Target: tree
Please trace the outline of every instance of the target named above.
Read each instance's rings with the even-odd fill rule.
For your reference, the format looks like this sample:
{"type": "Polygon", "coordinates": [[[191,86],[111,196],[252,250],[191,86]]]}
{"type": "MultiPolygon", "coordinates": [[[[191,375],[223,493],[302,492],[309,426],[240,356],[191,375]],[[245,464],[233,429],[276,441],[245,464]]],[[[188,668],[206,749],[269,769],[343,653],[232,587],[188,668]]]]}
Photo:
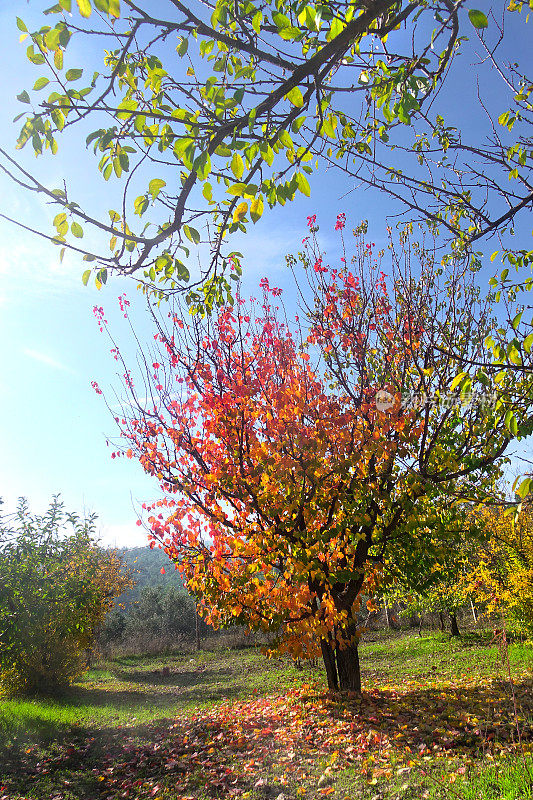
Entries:
{"type": "MultiPolygon", "coordinates": [[[[127,391],[133,397],[116,421],[126,443],[118,452],[135,459],[160,483],[165,496],[147,508],[153,543],[158,542],[184,573],[189,590],[202,598],[208,621],[215,625],[236,621],[256,629],[281,630],[278,647],[295,655],[323,655],[330,688],[360,690],[357,614],[362,594],[372,594],[379,584],[385,559],[393,553],[408,553],[413,546],[431,551],[446,540],[445,509],[453,504],[487,497],[512,435],[501,419],[512,408],[521,424],[532,404],[498,396],[485,403],[456,390],[464,364],[449,357],[448,343],[459,343],[466,362],[482,349],[490,317],[464,273],[442,275],[431,252],[402,239],[399,251],[391,245],[389,278],[379,269],[384,253],[377,254],[358,232],[352,272],[343,256],[340,269],[327,268],[312,236],[293,264],[297,280],[310,282],[311,292],[302,293],[303,315],[290,326],[277,306],[280,291],[262,279],[263,301],[248,308],[241,299],[214,317],[183,319],[170,311],[167,322],[157,315],[156,352],[146,352],[145,397],[136,396],[133,377],[124,363],[127,391]]],[[[477,371],[471,376],[473,390],[486,388],[477,371]]],[[[312,234],[316,232],[315,218],[309,218],[312,234]]],[[[510,375],[517,389],[521,377],[510,375]]]]}
{"type": "Polygon", "coordinates": [[[126,632],[129,636],[142,635],[149,637],[154,637],[158,636],[167,638],[169,642],[174,640],[181,635],[188,635],[191,639],[195,633],[196,606],[186,592],[171,586],[167,588],[147,586],[143,588],[136,604],[131,607],[126,617],[126,632]]]}
{"type": "Polygon", "coordinates": [[[480,551],[477,558],[471,562],[469,574],[471,594],[480,602],[485,604],[489,614],[497,614],[501,616],[510,630],[523,634],[531,635],[533,631],[533,511],[529,498],[517,516],[507,513],[501,508],[483,508],[476,513],[476,522],[486,532],[486,544],[480,551]]]}
{"type": "Polygon", "coordinates": [[[471,596],[471,570],[482,550],[485,534],[473,520],[471,508],[455,506],[441,511],[441,521],[447,532],[436,541],[433,549],[427,547],[425,539],[430,531],[423,531],[418,543],[414,540],[410,549],[401,553],[391,552],[385,567],[384,588],[389,599],[403,603],[405,614],[420,614],[420,627],[423,613],[439,613],[441,628],[444,632],[444,614],[448,614],[452,636],[460,636],[457,614],[471,596]],[[406,567],[405,560],[409,562],[406,567]]]}
{"type": "Polygon", "coordinates": [[[73,514],[67,514],[58,498],[54,498],[44,515],[32,515],[26,501],[22,499],[15,514],[0,517],[0,689],[5,692],[50,692],[67,683],[84,670],[85,651],[92,646],[98,629],[116,597],[131,585],[129,575],[115,552],[102,550],[94,541],[95,516],[83,520],[73,514]]]}
{"type": "MultiPolygon", "coordinates": [[[[57,152],[59,135],[79,131],[95,153],[104,181],[125,181],[123,195],[104,218],[97,215],[66,187],[49,188],[3,149],[3,169],[28,190],[43,194],[56,207],[54,243],[74,250],[95,264],[94,275],[98,288],[112,271],[137,277],[162,291],[184,291],[191,308],[210,308],[231,298],[230,267],[239,258],[224,237],[259,220],[265,207],[292,201],[298,192],[310,195],[308,177],[314,166],[337,167],[361,184],[388,192],[398,207],[447,233],[456,253],[469,253],[476,242],[497,233],[500,237],[533,202],[529,141],[532,81],[520,63],[505,64],[510,40],[517,59],[516,37],[521,35],[523,0],[482,11],[467,6],[464,0],[325,2],[310,5],[304,0],[215,0],[197,6],[170,0],[155,11],[150,3],[120,0],[77,0],[78,16],[72,0],[61,0],[47,11],[46,24],[33,32],[18,18],[30,62],[46,71],[18,100],[33,107],[25,116],[17,147],[31,146],[36,155],[57,152]],[[88,76],[84,67],[66,66],[71,38],[86,48],[96,41],[105,52],[103,72],[88,76]],[[199,284],[188,285],[189,271],[181,259],[202,240],[210,243],[212,253],[199,284]],[[448,75],[455,112],[450,120],[434,103],[448,75]],[[507,96],[492,92],[493,75],[497,75],[507,96]],[[469,93],[470,102],[456,102],[456,86],[469,93]],[[456,60],[465,49],[470,61],[468,72],[456,60]],[[83,246],[84,227],[95,233],[90,245],[83,246]],[[492,86],[487,98],[480,93],[486,77],[492,86]],[[110,236],[109,249],[101,249],[101,235],[110,236]],[[458,113],[467,109],[476,120],[458,113]],[[42,101],[43,89],[52,92],[42,101]]],[[[532,252],[508,250],[503,250],[525,266],[533,260],[532,252]]]]}

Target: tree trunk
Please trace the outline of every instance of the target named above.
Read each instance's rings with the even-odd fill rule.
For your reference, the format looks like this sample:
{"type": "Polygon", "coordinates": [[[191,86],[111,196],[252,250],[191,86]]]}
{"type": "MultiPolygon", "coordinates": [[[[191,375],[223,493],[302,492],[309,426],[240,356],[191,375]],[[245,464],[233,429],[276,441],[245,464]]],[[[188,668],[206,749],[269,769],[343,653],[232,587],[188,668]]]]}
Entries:
{"type": "Polygon", "coordinates": [[[441,632],[445,632],[445,624],[444,617],[442,612],[439,612],[439,618],[440,628],[441,632]]]}
{"type": "Polygon", "coordinates": [[[451,635],[454,636],[460,636],[460,632],[458,626],[456,614],[455,612],[449,612],[450,616],[451,628],[451,635]]]}
{"type": "Polygon", "coordinates": [[[361,693],[361,684],[360,667],[357,641],[343,650],[337,649],[336,654],[340,689],[343,691],[351,691],[361,693]]]}
{"type": "Polygon", "coordinates": [[[337,669],[335,661],[335,654],[330,642],[326,639],[321,639],[321,650],[326,672],[329,690],[336,693],[339,689],[337,669]]]}
{"type": "Polygon", "coordinates": [[[383,605],[385,614],[386,624],[386,625],[389,630],[391,626],[389,616],[387,602],[386,598],[383,598],[383,605]]]}
{"type": "Polygon", "coordinates": [[[472,598],[470,598],[470,602],[471,610],[474,622],[474,624],[478,625],[477,624],[478,620],[474,604],[473,603],[472,598]]]}
{"type": "Polygon", "coordinates": [[[199,623],[198,605],[199,604],[196,604],[195,611],[195,641],[196,651],[198,652],[200,649],[199,623]]]}

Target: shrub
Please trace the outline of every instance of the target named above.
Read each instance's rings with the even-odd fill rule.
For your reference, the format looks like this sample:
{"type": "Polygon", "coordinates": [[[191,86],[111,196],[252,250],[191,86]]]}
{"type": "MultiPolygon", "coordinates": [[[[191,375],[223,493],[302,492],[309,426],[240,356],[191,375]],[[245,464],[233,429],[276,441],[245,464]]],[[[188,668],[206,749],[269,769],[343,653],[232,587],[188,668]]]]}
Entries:
{"type": "Polygon", "coordinates": [[[84,670],[87,652],[93,645],[97,630],[114,601],[130,584],[129,574],[115,552],[103,550],[94,540],[95,515],[83,520],[74,514],[66,513],[58,497],[54,497],[46,513],[41,516],[31,515],[26,499],[21,499],[14,515],[0,515],[0,692],[5,693],[47,693],[67,684],[84,670]]]}

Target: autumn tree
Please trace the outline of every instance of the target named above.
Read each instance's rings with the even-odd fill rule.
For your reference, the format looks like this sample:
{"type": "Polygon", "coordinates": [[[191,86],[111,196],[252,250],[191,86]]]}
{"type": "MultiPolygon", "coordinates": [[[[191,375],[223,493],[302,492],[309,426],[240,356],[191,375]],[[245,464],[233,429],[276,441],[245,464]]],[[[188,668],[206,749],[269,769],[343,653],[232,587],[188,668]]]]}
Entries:
{"type": "Polygon", "coordinates": [[[17,147],[55,154],[63,137],[72,136],[80,153],[89,147],[104,181],[122,183],[108,212],[101,216],[70,186],[46,187],[35,171],[2,149],[2,169],[20,185],[45,197],[56,210],[53,233],[38,231],[61,247],[69,247],[95,265],[92,275],[100,287],[110,271],[136,276],[152,287],[185,292],[190,306],[219,304],[230,296],[231,232],[244,231],[261,217],[265,206],[285,205],[299,193],[310,195],[309,175],[317,168],[338,168],[358,186],[375,187],[391,196],[394,207],[441,229],[457,253],[474,253],[479,241],[498,233],[505,256],[524,267],[533,260],[532,253],[501,238],[532,203],[530,138],[532,82],[519,56],[527,35],[523,0],[493,5],[484,12],[461,0],[382,0],[308,3],[304,0],[213,0],[197,5],[171,0],[155,5],[144,0],[61,0],[46,10],[42,25],[31,31],[22,19],[16,20],[30,60],[38,69],[34,88],[17,95],[24,107],[17,147]],[[202,241],[211,245],[199,285],[188,285],[187,255],[202,241]],[[72,41],[79,52],[101,52],[102,71],[93,72],[71,60],[72,41]],[[491,91],[496,78],[501,90],[491,91]]]}
{"type": "Polygon", "coordinates": [[[95,516],[83,520],[74,514],[67,514],[61,501],[56,496],[43,515],[32,514],[26,500],[21,500],[15,514],[3,514],[0,518],[0,691],[5,692],[50,692],[68,683],[85,669],[86,652],[93,644],[99,627],[118,596],[131,585],[129,573],[116,553],[99,548],[94,540],[95,516]]]}
{"type": "MultiPolygon", "coordinates": [[[[182,571],[190,591],[200,597],[208,620],[215,625],[236,621],[256,629],[281,630],[278,649],[311,656],[321,650],[331,688],[360,690],[357,616],[362,594],[371,595],[380,583],[385,559],[395,551],[400,556],[415,546],[430,552],[446,543],[447,530],[442,511],[456,503],[487,497],[512,434],[501,418],[510,410],[524,431],[530,402],[514,402],[510,394],[472,398],[461,374],[464,364],[449,357],[448,341],[460,342],[467,360],[482,349],[490,310],[478,303],[475,290],[463,273],[443,275],[432,253],[403,239],[399,247],[377,255],[359,231],[351,270],[344,255],[337,270],[329,267],[317,251],[315,219],[311,218],[306,249],[291,261],[302,292],[302,313],[290,325],[278,304],[280,291],[262,279],[263,301],[249,306],[241,300],[212,317],[156,316],[155,352],[145,353],[147,367],[142,394],[135,391],[136,379],[123,364],[130,401],[116,420],[126,445],[115,452],[137,460],[162,486],[164,497],[146,508],[152,544],[159,543],[182,571]]],[[[486,391],[489,377],[471,371],[472,389],[486,391]]]]}
{"type": "Polygon", "coordinates": [[[479,551],[476,558],[471,560],[469,567],[469,587],[473,596],[486,607],[488,613],[499,616],[511,631],[531,636],[533,632],[533,510],[529,497],[524,503],[518,514],[508,513],[501,507],[487,507],[478,510],[475,515],[476,521],[485,532],[486,538],[485,544],[479,551]]]}

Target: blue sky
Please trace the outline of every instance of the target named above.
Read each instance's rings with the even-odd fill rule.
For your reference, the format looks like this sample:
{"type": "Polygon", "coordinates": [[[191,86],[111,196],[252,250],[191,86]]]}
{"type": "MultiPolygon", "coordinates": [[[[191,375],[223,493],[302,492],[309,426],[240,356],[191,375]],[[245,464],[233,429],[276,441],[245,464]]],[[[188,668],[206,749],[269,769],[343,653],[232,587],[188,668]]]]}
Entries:
{"type": "MultiPolygon", "coordinates": [[[[157,487],[134,462],[111,459],[106,437],[114,435],[113,422],[102,401],[89,386],[94,379],[103,387],[118,386],[107,340],[99,332],[91,310],[95,304],[103,306],[112,328],[120,328],[121,317],[115,298],[125,290],[131,300],[136,296],[135,282],[113,280],[100,292],[81,284],[82,261],[68,255],[60,265],[57,249],[0,220],[0,334],[2,345],[0,380],[0,494],[12,510],[18,496],[27,496],[35,510],[43,510],[53,493],[61,493],[69,510],[98,512],[103,542],[123,546],[145,543],[144,535],[135,524],[139,503],[157,496],[157,487]]],[[[245,291],[254,292],[261,276],[268,275],[272,283],[283,285],[289,280],[284,265],[285,253],[296,250],[306,232],[306,215],[317,212],[322,226],[324,246],[334,246],[333,226],[338,211],[346,211],[352,225],[368,217],[372,241],[382,242],[385,234],[384,215],[392,210],[385,197],[358,190],[341,199],[349,187],[331,172],[311,178],[312,195],[268,213],[237,246],[245,255],[245,291]]],[[[18,128],[10,120],[23,109],[14,96],[23,89],[31,87],[39,73],[27,63],[14,18],[18,14],[30,23],[36,11],[51,3],[15,1],[0,9],[2,75],[10,78],[0,83],[1,145],[12,150],[18,128]]],[[[108,184],[83,171],[75,151],[61,143],[58,156],[38,163],[49,182],[59,186],[64,175],[72,176],[94,206],[105,201],[108,184]]],[[[0,210],[46,228],[52,215],[46,204],[17,190],[7,178],[0,176],[0,210]]],[[[136,325],[141,337],[151,335],[140,301],[136,325]]],[[[89,57],[97,68],[98,53],[78,54],[73,50],[73,65],[89,57]]],[[[520,234],[530,238],[523,246],[531,246],[531,226],[525,225],[520,234]]],[[[32,166],[32,153],[23,153],[28,164],[32,166]]]]}

